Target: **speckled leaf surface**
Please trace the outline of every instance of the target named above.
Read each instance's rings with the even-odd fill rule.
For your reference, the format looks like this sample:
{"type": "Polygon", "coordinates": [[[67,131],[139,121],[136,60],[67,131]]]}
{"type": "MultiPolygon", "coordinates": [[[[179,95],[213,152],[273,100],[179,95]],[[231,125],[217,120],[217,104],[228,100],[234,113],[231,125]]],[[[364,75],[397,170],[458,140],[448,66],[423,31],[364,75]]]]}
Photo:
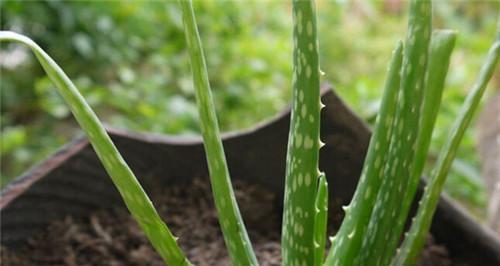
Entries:
{"type": "Polygon", "coordinates": [[[314,265],[322,265],[325,251],[327,228],[328,204],[328,186],[326,177],[323,173],[319,178],[318,183],[318,189],[315,201],[315,214],[314,237],[314,265]]]}
{"type": "Polygon", "coordinates": [[[408,180],[407,191],[402,199],[401,210],[398,217],[395,221],[395,225],[392,229],[392,233],[388,242],[382,265],[387,265],[391,260],[394,255],[396,247],[399,241],[410,208],[414,198],[427,157],[428,150],[430,145],[433,130],[441,103],[442,95],[452,52],[454,47],[456,36],[456,32],[449,30],[439,30],[433,32],[430,46],[427,72],[426,76],[423,106],[421,112],[421,118],[418,136],[416,142],[416,150],[411,170],[411,175],[408,180]]]}
{"type": "Polygon", "coordinates": [[[318,45],[316,26],[315,1],[293,1],[293,40],[294,44],[293,55],[293,90],[292,111],[287,155],[284,208],[282,231],[282,251],[283,265],[314,265],[314,231],[313,233],[315,214],[315,200],[318,187],[318,179],[320,175],[318,168],[319,149],[321,144],[319,139],[320,99],[318,45]]]}
{"type": "Polygon", "coordinates": [[[415,264],[424,245],[426,236],[431,224],[433,215],[435,211],[445,180],[462,138],[485,91],[487,83],[491,79],[500,56],[500,39],[497,39],[489,51],[486,61],[482,67],[476,81],[471,89],[451,130],[449,136],[440,153],[434,170],[427,186],[424,190],[424,194],[418,208],[417,214],[412,224],[409,232],[402,245],[400,251],[392,262],[393,266],[410,266],[415,264]]]}
{"type": "Polygon", "coordinates": [[[355,265],[380,265],[394,222],[398,216],[399,206],[404,195],[410,174],[411,165],[416,147],[416,141],[419,125],[421,104],[423,96],[424,76],[427,62],[431,28],[431,2],[427,0],[411,0],[410,5],[410,10],[408,28],[404,51],[401,77],[400,94],[396,111],[395,124],[392,134],[387,167],[384,172],[384,178],[377,196],[376,203],[370,219],[366,235],[362,244],[362,251],[355,265]]]}
{"type": "Polygon", "coordinates": [[[332,243],[332,247],[327,258],[327,265],[352,265],[360,249],[361,245],[370,217],[374,202],[382,180],[383,174],[387,161],[391,133],[393,129],[394,115],[396,108],[399,93],[400,77],[400,73],[402,61],[403,45],[401,40],[394,51],[388,68],[383,97],[380,110],[377,118],[373,134],[368,149],[359,183],[350,205],[344,208],[346,213],[343,222],[332,243]]]}

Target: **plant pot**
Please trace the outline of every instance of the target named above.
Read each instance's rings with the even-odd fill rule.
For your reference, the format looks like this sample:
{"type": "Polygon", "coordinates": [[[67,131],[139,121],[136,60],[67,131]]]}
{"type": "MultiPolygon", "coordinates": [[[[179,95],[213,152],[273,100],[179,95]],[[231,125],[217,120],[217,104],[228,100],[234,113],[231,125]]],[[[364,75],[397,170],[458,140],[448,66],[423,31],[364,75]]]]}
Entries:
{"type": "MultiPolygon", "coordinates": [[[[0,205],[1,217],[1,244],[12,249],[20,248],[30,237],[42,230],[52,221],[60,220],[69,215],[76,218],[88,217],[90,212],[100,208],[125,207],[86,137],[79,137],[63,147],[55,154],[12,181],[1,193],[0,205]]],[[[195,177],[208,175],[204,149],[200,138],[175,137],[145,133],[134,133],[108,128],[108,132],[121,153],[145,188],[157,186],[172,186],[179,182],[187,182],[195,177]]],[[[320,169],[325,172],[329,183],[331,200],[347,204],[352,196],[356,186],[370,137],[370,130],[341,100],[330,88],[322,88],[322,102],[326,105],[321,114],[321,138],[327,145],[320,150],[320,169]]],[[[231,175],[251,183],[259,184],[279,193],[283,190],[287,139],[288,135],[290,111],[287,109],[275,117],[248,130],[228,133],[222,136],[231,175]]],[[[436,242],[446,246],[453,261],[467,262],[471,265],[500,265],[500,239],[490,230],[476,222],[460,207],[446,196],[442,196],[433,221],[431,232],[436,242]]]]}

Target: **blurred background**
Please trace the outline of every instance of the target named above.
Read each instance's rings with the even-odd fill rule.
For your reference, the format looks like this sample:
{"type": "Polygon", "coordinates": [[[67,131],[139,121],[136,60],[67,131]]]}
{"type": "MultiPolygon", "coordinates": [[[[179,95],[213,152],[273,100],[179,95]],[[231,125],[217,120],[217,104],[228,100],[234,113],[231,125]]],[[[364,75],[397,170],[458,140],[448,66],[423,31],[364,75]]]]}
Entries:
{"type": "MultiPolygon", "coordinates": [[[[181,13],[176,1],[4,1],[0,2],[1,30],[11,30],[28,35],[52,56],[65,71],[104,122],[115,127],[131,130],[180,135],[198,134],[197,114],[187,52],[182,27],[181,13]]],[[[291,69],[291,5],[286,1],[195,1],[195,10],[207,60],[209,74],[222,129],[226,131],[247,128],[274,115],[285,107],[290,99],[291,69]]],[[[379,106],[388,60],[397,40],[405,38],[407,2],[399,0],[355,1],[318,1],[318,16],[321,68],[326,74],[322,81],[333,84],[336,90],[355,112],[369,123],[373,123],[379,106]]],[[[43,159],[80,132],[68,109],[35,59],[27,49],[18,45],[2,44],[0,52],[1,82],[1,169],[0,179],[2,185],[43,159]]],[[[428,159],[431,168],[464,99],[477,74],[488,49],[494,39],[500,7],[500,1],[450,1],[438,1],[434,8],[434,28],[454,28],[459,34],[452,60],[442,104],[428,159]]],[[[481,174],[481,161],[476,150],[476,126],[472,125],[465,136],[446,185],[446,192],[465,206],[481,219],[485,216],[486,196],[481,174]]],[[[498,71],[489,86],[485,101],[500,87],[498,71]]]]}

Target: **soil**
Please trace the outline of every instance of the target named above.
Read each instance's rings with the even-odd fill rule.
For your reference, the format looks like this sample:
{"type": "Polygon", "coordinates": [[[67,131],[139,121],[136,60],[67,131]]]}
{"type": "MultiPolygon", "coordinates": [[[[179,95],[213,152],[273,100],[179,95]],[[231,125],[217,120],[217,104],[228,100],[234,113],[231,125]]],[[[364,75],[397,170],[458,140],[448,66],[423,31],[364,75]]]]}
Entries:
{"type": "MultiPolygon", "coordinates": [[[[74,220],[70,217],[50,224],[46,231],[35,236],[23,247],[14,251],[1,246],[1,264],[5,266],[60,265],[76,266],[97,265],[122,266],[159,266],[164,264],[148,242],[136,223],[123,207],[111,210],[98,210],[85,220],[74,220]]],[[[231,265],[220,230],[209,184],[206,178],[197,178],[186,184],[181,184],[167,188],[157,188],[150,192],[152,200],[159,209],[159,212],[179,240],[180,245],[194,265],[231,265]]],[[[264,266],[280,265],[280,241],[281,207],[279,196],[259,186],[237,181],[234,185],[237,199],[259,261],[264,266]]],[[[456,265],[449,259],[446,248],[432,243],[430,238],[419,262],[419,266],[441,266],[456,265]]],[[[342,214],[338,212],[330,215],[329,235],[334,234],[342,219],[342,214]]],[[[330,209],[341,210],[335,204],[330,209]]]]}

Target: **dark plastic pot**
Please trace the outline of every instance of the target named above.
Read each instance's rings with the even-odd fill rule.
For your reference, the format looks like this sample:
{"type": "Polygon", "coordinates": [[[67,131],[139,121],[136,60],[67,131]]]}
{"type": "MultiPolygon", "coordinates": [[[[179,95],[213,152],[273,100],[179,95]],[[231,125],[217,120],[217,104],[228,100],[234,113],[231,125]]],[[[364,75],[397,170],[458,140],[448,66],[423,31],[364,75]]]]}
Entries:
{"type": "MultiPolygon", "coordinates": [[[[63,147],[55,154],[13,181],[1,192],[0,206],[1,216],[1,243],[14,249],[26,242],[28,238],[41,230],[50,222],[70,215],[76,218],[88,216],[91,211],[101,208],[124,206],[117,192],[85,137],[79,137],[63,147]]],[[[207,167],[201,139],[126,132],[109,127],[108,131],[120,151],[146,189],[154,185],[171,186],[178,182],[185,182],[196,176],[207,176],[207,167]]],[[[320,160],[320,169],[325,172],[329,181],[330,195],[336,199],[348,203],[355,189],[370,136],[370,130],[335,94],[332,90],[324,88],[322,100],[326,107],[322,112],[321,131],[322,139],[327,145],[321,149],[320,160]]],[[[283,191],[286,149],[290,112],[286,110],[272,119],[247,130],[228,133],[222,136],[229,166],[232,176],[261,184],[278,192],[283,191]]],[[[476,222],[461,208],[444,195],[440,200],[431,231],[437,243],[446,245],[453,260],[467,262],[472,265],[500,265],[500,239],[490,230],[476,222]]]]}

